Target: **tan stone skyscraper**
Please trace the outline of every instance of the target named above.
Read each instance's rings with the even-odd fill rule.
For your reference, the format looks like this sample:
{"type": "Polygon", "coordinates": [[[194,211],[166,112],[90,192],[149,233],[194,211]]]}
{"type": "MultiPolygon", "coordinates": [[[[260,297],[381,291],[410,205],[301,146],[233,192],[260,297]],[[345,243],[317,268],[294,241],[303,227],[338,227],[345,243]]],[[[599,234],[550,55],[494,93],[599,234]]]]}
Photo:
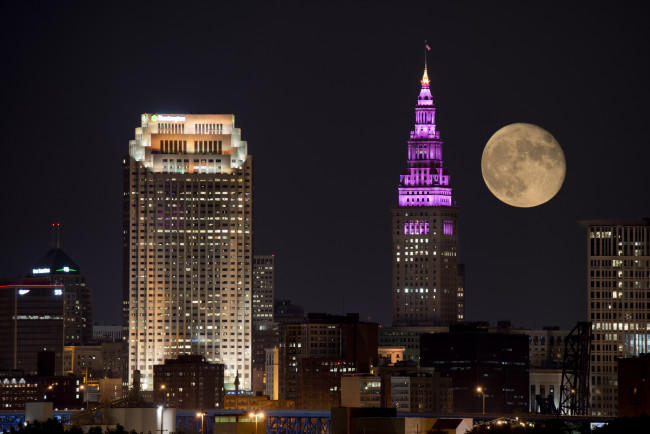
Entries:
{"type": "Polygon", "coordinates": [[[399,191],[399,205],[392,208],[393,272],[393,326],[433,326],[454,324],[464,319],[464,289],[463,268],[459,268],[457,258],[459,209],[453,200],[450,178],[442,159],[442,141],[435,123],[435,106],[430,90],[426,64],[415,111],[415,125],[408,142],[408,162],[400,176],[399,191]]]}
{"type": "Polygon", "coordinates": [[[587,227],[587,274],[588,316],[592,326],[590,392],[590,410],[593,415],[618,416],[618,384],[617,359],[625,357],[633,357],[650,351],[650,218],[640,220],[594,220],[581,222],[587,227]]]}
{"type": "Polygon", "coordinates": [[[153,365],[184,354],[201,354],[209,362],[224,363],[226,388],[233,383],[238,372],[242,390],[250,389],[251,383],[252,198],[252,161],[239,129],[234,127],[234,115],[192,115],[144,114],[129,147],[129,156],[124,162],[124,334],[129,385],[133,380],[133,370],[141,370],[143,391],[153,388],[153,365]]]}

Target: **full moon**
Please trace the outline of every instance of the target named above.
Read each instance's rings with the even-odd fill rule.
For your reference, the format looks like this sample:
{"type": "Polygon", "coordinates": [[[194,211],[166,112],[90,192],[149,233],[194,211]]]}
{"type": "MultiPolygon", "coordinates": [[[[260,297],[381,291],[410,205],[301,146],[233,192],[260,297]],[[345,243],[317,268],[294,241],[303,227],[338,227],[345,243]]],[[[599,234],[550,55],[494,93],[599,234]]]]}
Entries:
{"type": "Polygon", "coordinates": [[[483,178],[489,190],[500,200],[512,206],[525,208],[534,207],[545,203],[554,197],[562,186],[566,172],[566,165],[563,151],[556,139],[548,132],[542,128],[532,124],[522,123],[514,123],[506,126],[497,131],[489,140],[484,149],[481,162],[481,166],[483,178]]]}

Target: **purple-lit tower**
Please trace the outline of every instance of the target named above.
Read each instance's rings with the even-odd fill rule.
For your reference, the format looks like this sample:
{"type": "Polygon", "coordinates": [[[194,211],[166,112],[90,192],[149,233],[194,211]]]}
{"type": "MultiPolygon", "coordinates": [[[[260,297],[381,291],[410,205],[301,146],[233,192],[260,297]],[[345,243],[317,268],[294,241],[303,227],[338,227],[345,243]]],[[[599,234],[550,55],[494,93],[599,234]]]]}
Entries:
{"type": "Polygon", "coordinates": [[[458,219],[459,209],[453,201],[449,175],[442,161],[442,141],[435,125],[435,106],[429,86],[426,62],[415,113],[416,117],[414,130],[410,134],[408,145],[408,161],[400,177],[399,192],[399,205],[392,208],[393,230],[393,326],[434,326],[454,324],[464,319],[464,305],[463,272],[457,261],[458,219]]]}

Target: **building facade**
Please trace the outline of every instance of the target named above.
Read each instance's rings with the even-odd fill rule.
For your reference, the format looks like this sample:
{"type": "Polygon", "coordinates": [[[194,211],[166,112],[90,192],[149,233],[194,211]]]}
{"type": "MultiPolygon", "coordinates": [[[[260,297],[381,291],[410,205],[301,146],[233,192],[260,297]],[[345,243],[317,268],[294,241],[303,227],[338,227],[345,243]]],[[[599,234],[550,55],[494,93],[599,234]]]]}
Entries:
{"type": "Polygon", "coordinates": [[[63,352],[63,372],[67,375],[76,375],[84,378],[89,381],[108,378],[115,379],[121,378],[123,345],[119,342],[105,342],[100,344],[79,346],[65,346],[63,352]]]}
{"type": "Polygon", "coordinates": [[[274,267],[275,255],[255,255],[253,261],[253,269],[252,316],[253,320],[252,345],[252,364],[253,368],[252,377],[252,392],[257,393],[265,393],[265,363],[266,359],[265,348],[276,348],[279,342],[279,334],[277,325],[274,321],[274,288],[275,284],[274,273],[274,267]]]}
{"type": "Polygon", "coordinates": [[[419,364],[420,360],[420,336],[424,334],[433,333],[445,333],[449,332],[449,327],[444,327],[383,327],[379,329],[379,346],[384,347],[404,347],[404,352],[402,360],[410,360],[419,364]]]}
{"type": "Polygon", "coordinates": [[[133,370],[140,370],[143,390],[153,390],[153,366],[185,354],[201,354],[208,362],[224,364],[227,387],[232,388],[238,372],[241,390],[249,390],[251,386],[252,270],[253,263],[252,246],[253,193],[252,180],[252,158],[247,152],[247,143],[241,140],[241,131],[235,127],[233,115],[193,115],[143,114],[140,127],[135,129],[135,139],[129,142],[129,156],[124,161],[124,253],[123,316],[126,364],[125,385],[133,384],[133,370]]]}
{"type": "Polygon", "coordinates": [[[0,370],[22,370],[27,375],[61,375],[64,337],[64,285],[50,285],[48,278],[25,278],[21,279],[0,280],[0,347],[0,370]]]}
{"type": "Polygon", "coordinates": [[[255,329],[263,329],[265,326],[274,321],[274,288],[275,284],[274,273],[274,255],[255,255],[253,261],[253,325],[255,329]]]}
{"type": "MultiPolygon", "coordinates": [[[[341,377],[348,373],[367,373],[378,361],[377,332],[378,324],[359,321],[358,313],[341,316],[311,313],[302,323],[288,323],[280,325],[280,342],[278,356],[278,365],[279,383],[278,392],[279,398],[295,401],[297,409],[326,409],[340,405],[340,393],[341,377]]],[[[267,367],[274,366],[270,362],[267,367]]]]}
{"type": "Polygon", "coordinates": [[[637,417],[650,414],[650,372],[650,354],[641,354],[640,356],[632,358],[620,358],[618,361],[618,379],[619,383],[618,392],[618,398],[619,410],[618,417],[637,417]]]}
{"type": "Polygon", "coordinates": [[[224,407],[224,366],[220,364],[214,364],[206,362],[204,356],[194,355],[183,355],[176,359],[167,359],[164,364],[154,366],[154,403],[169,407],[181,409],[216,409],[224,407]]]}
{"type": "Polygon", "coordinates": [[[399,204],[392,208],[393,282],[392,290],[393,300],[393,326],[443,326],[453,324],[464,318],[464,278],[458,276],[464,270],[458,267],[458,208],[453,200],[449,174],[442,160],[442,141],[435,123],[435,106],[430,90],[426,65],[415,111],[415,128],[410,134],[407,165],[400,176],[398,192],[399,204]]]}
{"type": "Polygon", "coordinates": [[[15,371],[4,374],[0,372],[0,410],[5,411],[24,411],[26,402],[52,402],[54,409],[64,410],[81,409],[84,405],[84,392],[81,378],[73,376],[27,376],[21,371],[15,371]]]}
{"type": "Polygon", "coordinates": [[[122,342],[123,326],[119,325],[110,325],[95,323],[93,326],[93,341],[98,343],[105,342],[122,342]]]}
{"type": "MultiPolygon", "coordinates": [[[[91,289],[86,282],[86,276],[82,274],[78,265],[60,248],[60,244],[57,239],[54,247],[49,250],[43,258],[36,263],[32,269],[31,276],[38,278],[47,278],[51,284],[64,286],[63,296],[65,313],[64,330],[64,345],[84,345],[90,343],[93,338],[93,317],[91,289]]],[[[55,228],[58,238],[58,223],[55,228]]]]}
{"type": "Polygon", "coordinates": [[[485,411],[491,413],[502,413],[525,412],[529,407],[529,337],[523,334],[495,333],[488,332],[487,328],[470,325],[458,325],[451,328],[449,333],[425,334],[421,336],[421,367],[432,367],[443,376],[450,377],[452,382],[454,411],[459,413],[468,412],[478,413],[482,411],[482,397],[477,391],[479,386],[485,395],[485,411]]]}
{"type": "Polygon", "coordinates": [[[381,375],[359,374],[361,375],[348,374],[341,378],[341,407],[369,408],[392,407],[399,413],[439,413],[451,414],[453,410],[453,390],[451,386],[451,379],[442,377],[430,368],[411,368],[397,367],[392,371],[380,368],[381,375]]]}
{"type": "Polygon", "coordinates": [[[650,218],[641,220],[593,220],[580,222],[587,228],[587,278],[588,316],[592,326],[590,390],[590,410],[593,415],[618,416],[618,392],[617,359],[635,357],[650,350],[650,218]]]}
{"type": "Polygon", "coordinates": [[[299,322],[303,321],[305,317],[304,308],[303,306],[295,305],[289,300],[282,300],[276,299],[274,302],[274,318],[275,322],[280,323],[299,322]]]}

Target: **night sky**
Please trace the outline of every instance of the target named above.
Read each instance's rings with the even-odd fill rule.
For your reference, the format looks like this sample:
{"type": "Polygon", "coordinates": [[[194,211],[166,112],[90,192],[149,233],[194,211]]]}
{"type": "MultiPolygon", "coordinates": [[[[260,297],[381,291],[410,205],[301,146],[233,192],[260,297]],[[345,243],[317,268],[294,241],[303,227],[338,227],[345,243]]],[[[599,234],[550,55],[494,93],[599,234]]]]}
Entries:
{"type": "Polygon", "coordinates": [[[508,318],[517,326],[557,325],[567,328],[586,318],[586,231],[576,220],[591,218],[637,218],[650,216],[650,155],[648,138],[650,87],[647,14],[618,2],[605,9],[592,2],[396,2],[390,6],[372,1],[358,6],[330,3],[155,2],[133,5],[90,2],[2,2],[0,9],[2,96],[2,189],[0,278],[26,274],[51,246],[51,222],[62,222],[61,247],[78,263],[93,289],[95,320],[119,323],[121,300],[122,159],[143,113],[233,113],[254,161],[254,253],[276,255],[276,297],[290,299],[310,312],[358,312],[389,327],[391,320],[391,206],[396,204],[399,175],[405,163],[423,67],[423,40],[430,42],[429,75],[455,201],[460,207],[460,260],[466,264],[466,319],[495,321],[508,318]],[[480,164],[483,147],[495,130],[514,122],[535,123],[552,133],[564,149],[568,174],[557,197],[535,209],[511,208],[493,197],[482,180],[480,164]]]}

